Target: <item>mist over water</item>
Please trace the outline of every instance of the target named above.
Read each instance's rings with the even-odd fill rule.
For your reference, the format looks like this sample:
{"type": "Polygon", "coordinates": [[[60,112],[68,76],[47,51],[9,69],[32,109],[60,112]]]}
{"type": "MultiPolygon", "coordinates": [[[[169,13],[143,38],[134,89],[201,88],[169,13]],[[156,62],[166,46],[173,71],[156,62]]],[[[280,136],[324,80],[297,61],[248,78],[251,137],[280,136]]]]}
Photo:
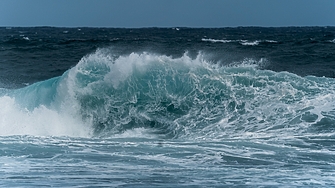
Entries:
{"type": "Polygon", "coordinates": [[[2,69],[0,96],[0,163],[2,176],[0,185],[33,187],[49,185],[60,186],[74,186],[83,185],[139,187],[176,186],[208,186],[212,187],[231,186],[294,186],[334,186],[334,172],[335,80],[332,76],[334,55],[330,50],[335,48],[331,41],[335,35],[331,28],[270,28],[182,29],[95,29],[69,29],[65,32],[59,28],[24,28],[28,31],[2,31],[1,64],[13,69],[2,69]],[[47,55],[63,54],[42,64],[47,55]],[[14,58],[12,54],[21,54],[25,60],[14,58]],[[80,58],[75,52],[86,51],[80,58]],[[11,75],[14,71],[14,67],[18,67],[16,76],[11,75]],[[39,57],[34,64],[33,57],[39,57]],[[30,71],[32,75],[21,74],[30,71]]]}

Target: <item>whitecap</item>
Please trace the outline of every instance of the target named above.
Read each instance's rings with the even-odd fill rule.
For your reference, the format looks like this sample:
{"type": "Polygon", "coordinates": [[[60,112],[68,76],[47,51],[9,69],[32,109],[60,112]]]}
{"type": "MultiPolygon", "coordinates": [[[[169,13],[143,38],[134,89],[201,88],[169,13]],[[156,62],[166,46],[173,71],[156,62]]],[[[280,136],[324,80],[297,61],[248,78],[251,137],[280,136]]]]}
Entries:
{"type": "Polygon", "coordinates": [[[227,40],[221,39],[223,40],[216,39],[212,39],[208,38],[210,39],[204,38],[203,37],[202,41],[207,42],[218,43],[216,42],[226,43],[235,42],[232,40],[227,40]]]}
{"type": "Polygon", "coordinates": [[[244,40],[240,40],[240,42],[242,45],[253,46],[260,45],[258,44],[262,41],[257,40],[253,41],[244,40]]]}
{"type": "Polygon", "coordinates": [[[272,40],[265,40],[265,42],[272,43],[278,43],[278,41],[272,40]]]}

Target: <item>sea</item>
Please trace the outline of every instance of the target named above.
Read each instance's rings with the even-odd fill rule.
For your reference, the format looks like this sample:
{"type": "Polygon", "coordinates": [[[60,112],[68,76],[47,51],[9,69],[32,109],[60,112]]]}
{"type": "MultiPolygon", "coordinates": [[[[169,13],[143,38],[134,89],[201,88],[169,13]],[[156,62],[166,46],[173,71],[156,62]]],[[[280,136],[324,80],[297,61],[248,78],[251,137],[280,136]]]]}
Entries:
{"type": "Polygon", "coordinates": [[[0,27],[0,187],[184,187],[335,187],[335,27],[247,27],[213,28],[98,28],[21,27],[0,27]]]}

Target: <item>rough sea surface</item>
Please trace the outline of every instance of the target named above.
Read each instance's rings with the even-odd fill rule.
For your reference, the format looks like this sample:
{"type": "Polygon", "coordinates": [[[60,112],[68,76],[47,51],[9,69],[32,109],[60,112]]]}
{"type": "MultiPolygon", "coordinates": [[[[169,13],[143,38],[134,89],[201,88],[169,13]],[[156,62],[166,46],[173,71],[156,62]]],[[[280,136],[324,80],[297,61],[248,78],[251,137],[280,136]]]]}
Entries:
{"type": "Polygon", "coordinates": [[[96,28],[59,28],[47,27],[25,28],[4,28],[0,29],[0,187],[335,187],[335,27],[295,27],[273,28],[246,27],[230,28],[153,28],[131,29],[96,28]]]}

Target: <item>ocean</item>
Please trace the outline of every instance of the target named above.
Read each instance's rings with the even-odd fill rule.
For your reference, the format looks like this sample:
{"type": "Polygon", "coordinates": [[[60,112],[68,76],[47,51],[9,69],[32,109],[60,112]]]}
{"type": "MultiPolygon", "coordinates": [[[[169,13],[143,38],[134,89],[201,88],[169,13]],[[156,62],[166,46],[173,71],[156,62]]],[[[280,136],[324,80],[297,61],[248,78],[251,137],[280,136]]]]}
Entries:
{"type": "Polygon", "coordinates": [[[335,27],[281,27],[275,28],[253,27],[218,28],[69,28],[39,27],[1,27],[0,32],[0,187],[335,187],[335,27]]]}

